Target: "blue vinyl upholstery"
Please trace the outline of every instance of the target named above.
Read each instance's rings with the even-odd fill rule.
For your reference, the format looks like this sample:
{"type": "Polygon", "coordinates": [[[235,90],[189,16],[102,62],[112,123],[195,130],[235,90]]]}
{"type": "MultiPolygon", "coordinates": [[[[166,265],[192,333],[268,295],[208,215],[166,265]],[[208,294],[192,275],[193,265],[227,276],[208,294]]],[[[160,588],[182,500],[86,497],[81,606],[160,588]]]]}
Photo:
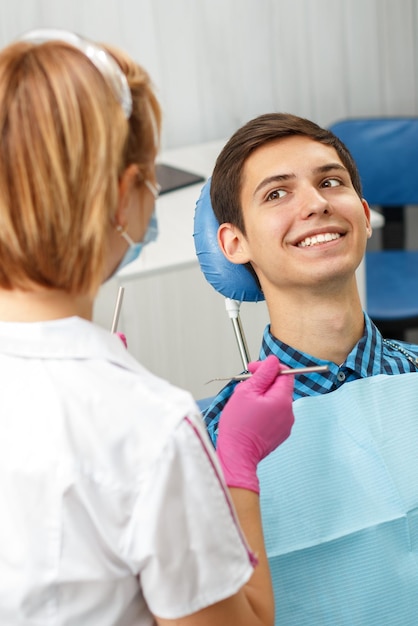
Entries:
{"type": "Polygon", "coordinates": [[[210,196],[210,178],[203,187],[196,205],[194,221],[194,241],[196,253],[204,276],[214,289],[226,297],[234,300],[252,302],[264,300],[264,296],[251,273],[242,265],[236,265],[227,260],[218,246],[217,235],[219,224],[213,212],[210,196]]]}
{"type": "Polygon", "coordinates": [[[418,204],[418,180],[417,176],[418,142],[418,118],[395,118],[382,117],[369,119],[353,118],[337,122],[328,128],[343,141],[354,158],[360,173],[363,187],[363,195],[370,204],[382,206],[395,206],[411,204],[418,204]]]}
{"type": "MultiPolygon", "coordinates": [[[[418,205],[418,117],[380,117],[367,119],[355,118],[339,121],[331,126],[330,130],[341,139],[353,155],[359,170],[363,187],[363,195],[370,205],[381,208],[386,220],[385,230],[388,231],[391,226],[396,227],[396,222],[404,229],[403,210],[406,205],[418,205]],[[395,215],[394,223],[389,223],[395,215]]],[[[404,338],[404,332],[409,328],[418,327],[418,251],[405,251],[404,241],[398,237],[397,243],[383,245],[397,250],[385,250],[366,253],[367,310],[370,316],[385,335],[400,339],[404,338]]],[[[391,242],[387,234],[386,241],[391,242]]]]}

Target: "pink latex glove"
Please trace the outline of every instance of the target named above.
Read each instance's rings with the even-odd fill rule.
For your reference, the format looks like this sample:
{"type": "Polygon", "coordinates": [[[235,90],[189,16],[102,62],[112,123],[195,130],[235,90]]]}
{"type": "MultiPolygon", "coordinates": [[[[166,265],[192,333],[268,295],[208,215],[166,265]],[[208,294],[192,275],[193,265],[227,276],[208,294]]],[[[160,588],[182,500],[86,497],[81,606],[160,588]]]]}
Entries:
{"type": "Polygon", "coordinates": [[[119,337],[127,349],[127,341],[126,337],[123,333],[119,332],[114,333],[119,337]]]}
{"type": "Polygon", "coordinates": [[[219,424],[217,444],[217,454],[228,486],[244,488],[259,493],[259,483],[256,471],[258,463],[289,437],[294,421],[292,403],[294,376],[290,375],[278,376],[280,369],[286,369],[273,354],[264,360],[250,363],[247,368],[253,375],[249,379],[238,384],[222,412],[219,424]]]}

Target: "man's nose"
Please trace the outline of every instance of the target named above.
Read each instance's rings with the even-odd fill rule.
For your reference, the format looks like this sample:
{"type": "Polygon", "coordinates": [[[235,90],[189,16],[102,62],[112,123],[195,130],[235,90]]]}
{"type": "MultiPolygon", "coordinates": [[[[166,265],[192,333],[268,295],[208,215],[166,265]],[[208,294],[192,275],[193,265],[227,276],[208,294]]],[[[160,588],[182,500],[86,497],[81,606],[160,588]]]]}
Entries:
{"type": "Polygon", "coordinates": [[[331,210],[328,202],[321,190],[311,185],[306,185],[301,191],[301,196],[300,200],[301,212],[303,218],[306,219],[314,215],[321,214],[328,214],[331,210]]]}

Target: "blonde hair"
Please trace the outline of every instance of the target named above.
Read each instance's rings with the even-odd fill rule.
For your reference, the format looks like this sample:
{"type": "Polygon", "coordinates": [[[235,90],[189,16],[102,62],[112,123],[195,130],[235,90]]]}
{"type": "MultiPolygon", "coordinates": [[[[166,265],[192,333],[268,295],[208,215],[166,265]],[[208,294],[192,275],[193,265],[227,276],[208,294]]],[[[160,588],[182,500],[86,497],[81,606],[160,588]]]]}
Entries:
{"type": "Polygon", "coordinates": [[[39,45],[17,42],[0,52],[0,287],[26,289],[33,283],[47,287],[61,289],[69,293],[95,293],[103,279],[108,231],[117,207],[119,176],[129,164],[136,163],[145,177],[152,168],[158,148],[161,120],[161,111],[147,72],[121,51],[106,47],[125,73],[132,95],[132,113],[128,121],[107,80],[81,51],[61,41],[51,41],[39,45]]]}

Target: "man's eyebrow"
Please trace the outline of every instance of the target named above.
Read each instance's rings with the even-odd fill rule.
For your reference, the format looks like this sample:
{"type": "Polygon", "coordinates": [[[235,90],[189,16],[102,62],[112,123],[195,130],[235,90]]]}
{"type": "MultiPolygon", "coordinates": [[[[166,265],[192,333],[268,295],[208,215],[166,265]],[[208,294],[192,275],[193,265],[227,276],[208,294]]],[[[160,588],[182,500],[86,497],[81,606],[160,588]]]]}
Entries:
{"type": "Polygon", "coordinates": [[[342,171],[348,173],[348,172],[347,168],[342,165],[343,164],[337,162],[335,163],[331,163],[320,166],[319,167],[314,169],[314,173],[326,173],[330,171],[337,170],[342,171]]]}
{"type": "Polygon", "coordinates": [[[295,174],[278,174],[266,178],[261,181],[257,186],[255,190],[253,195],[255,195],[264,187],[272,183],[278,183],[292,179],[296,178],[295,174]]]}

